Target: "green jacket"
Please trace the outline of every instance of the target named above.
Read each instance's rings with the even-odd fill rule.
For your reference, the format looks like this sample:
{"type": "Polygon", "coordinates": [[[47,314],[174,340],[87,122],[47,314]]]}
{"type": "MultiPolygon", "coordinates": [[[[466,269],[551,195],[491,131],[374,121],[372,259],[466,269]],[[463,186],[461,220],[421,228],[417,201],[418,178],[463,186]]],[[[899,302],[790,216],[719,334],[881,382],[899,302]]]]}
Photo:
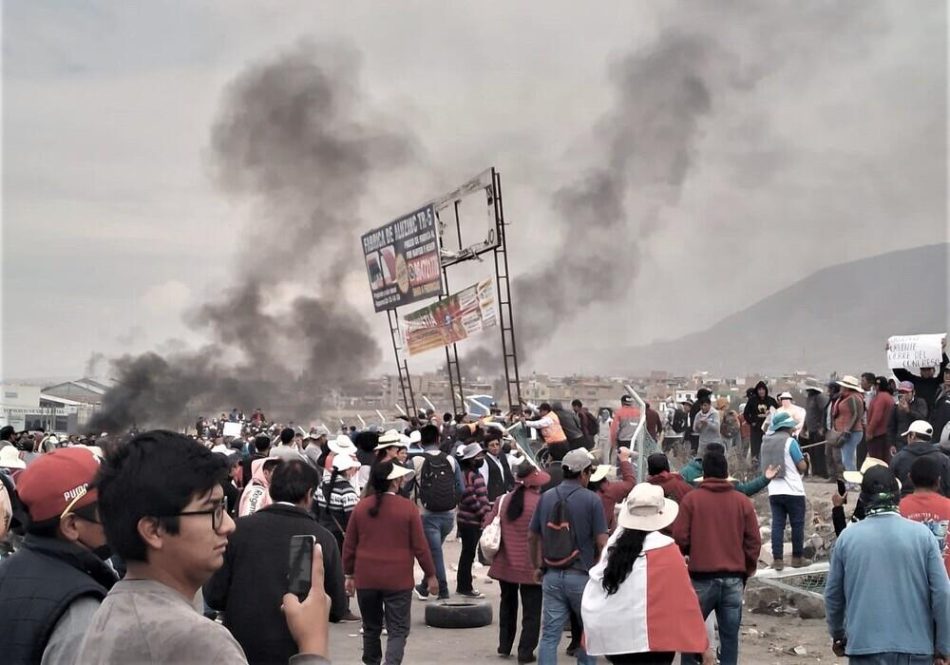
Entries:
{"type": "MultiPolygon", "coordinates": [[[[752,496],[763,490],[769,484],[769,480],[763,475],[759,476],[751,480],[744,482],[735,482],[735,489],[747,496],[752,496]]],[[[696,479],[703,475],[701,458],[694,458],[683,467],[679,472],[683,479],[692,486],[696,486],[696,479]]]]}

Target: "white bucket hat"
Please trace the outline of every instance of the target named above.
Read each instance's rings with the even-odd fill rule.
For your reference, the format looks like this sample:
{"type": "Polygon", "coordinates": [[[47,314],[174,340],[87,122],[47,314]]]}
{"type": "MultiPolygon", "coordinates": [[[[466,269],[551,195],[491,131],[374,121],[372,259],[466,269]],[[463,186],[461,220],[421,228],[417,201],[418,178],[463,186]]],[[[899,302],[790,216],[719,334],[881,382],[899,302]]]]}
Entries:
{"type": "Polygon", "coordinates": [[[589,480],[589,482],[597,482],[607,477],[610,471],[613,467],[613,465],[606,464],[601,464],[596,467],[589,480]]]}
{"type": "Polygon", "coordinates": [[[480,444],[476,443],[469,443],[462,449],[461,454],[461,459],[466,460],[471,459],[484,452],[484,450],[480,444]]]}
{"type": "Polygon", "coordinates": [[[871,468],[878,466],[888,467],[888,463],[882,460],[869,456],[865,458],[859,471],[844,471],[843,476],[844,480],[847,482],[860,485],[863,479],[864,474],[871,468]]]}
{"type": "Polygon", "coordinates": [[[337,454],[334,458],[332,464],[333,468],[339,471],[345,471],[353,468],[357,468],[361,466],[358,460],[352,456],[347,454],[337,454]]]}
{"type": "Polygon", "coordinates": [[[328,445],[329,450],[337,455],[356,455],[357,449],[352,440],[347,435],[338,435],[334,440],[329,442],[328,445]]]}
{"type": "Polygon", "coordinates": [[[671,525],[678,515],[678,505],[674,501],[665,498],[662,487],[648,483],[643,483],[634,487],[621,506],[618,518],[618,525],[627,529],[635,529],[645,531],[656,531],[671,525]]]}

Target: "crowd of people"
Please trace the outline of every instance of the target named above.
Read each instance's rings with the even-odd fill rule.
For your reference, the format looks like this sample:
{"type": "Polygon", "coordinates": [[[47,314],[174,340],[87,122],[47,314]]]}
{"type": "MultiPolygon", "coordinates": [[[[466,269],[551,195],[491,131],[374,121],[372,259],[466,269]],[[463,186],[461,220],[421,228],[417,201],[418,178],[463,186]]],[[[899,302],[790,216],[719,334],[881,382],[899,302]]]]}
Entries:
{"type": "Polygon", "coordinates": [[[640,408],[629,394],[594,416],[581,402],[526,405],[481,417],[423,412],[390,429],[293,425],[268,422],[261,409],[197,421],[194,434],[152,430],[123,436],[59,437],[0,429],[0,620],[0,655],[9,663],[330,662],[329,622],[359,623],[364,664],[403,663],[415,602],[441,603],[454,597],[482,603],[473,570],[480,560],[499,587],[497,654],[524,662],[555,663],[562,652],[582,663],[670,663],[681,653],[684,662],[738,664],[743,592],[761,564],[760,524],[750,496],[766,492],[771,512],[770,567],[784,569],[786,525],[791,535],[790,567],[805,568],[806,476],[838,482],[832,516],[838,537],[831,560],[826,599],[832,650],[856,663],[943,663],[950,654],[950,562],[946,540],[950,514],[950,370],[945,365],[914,375],[843,377],[824,385],[809,383],[801,406],[790,391],[772,397],[766,382],[751,388],[741,405],[700,388],[694,400],[663,409],[640,408]],[[309,594],[288,594],[289,542],[301,535],[314,538],[309,594]],[[445,545],[453,533],[461,544],[451,587],[445,545]],[[845,514],[848,491],[859,493],[850,517],[845,514]],[[718,632],[711,640],[706,621],[714,613],[718,632]]]}

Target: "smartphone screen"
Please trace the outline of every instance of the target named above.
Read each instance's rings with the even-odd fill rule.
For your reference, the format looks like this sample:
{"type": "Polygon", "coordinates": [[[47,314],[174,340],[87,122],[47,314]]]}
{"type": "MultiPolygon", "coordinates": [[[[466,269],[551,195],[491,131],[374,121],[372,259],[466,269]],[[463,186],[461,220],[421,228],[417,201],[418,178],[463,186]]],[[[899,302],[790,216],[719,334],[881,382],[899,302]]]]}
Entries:
{"type": "Polygon", "coordinates": [[[296,535],[291,538],[289,550],[288,569],[288,591],[298,596],[302,602],[309,593],[311,586],[312,558],[316,539],[314,535],[296,535]]]}

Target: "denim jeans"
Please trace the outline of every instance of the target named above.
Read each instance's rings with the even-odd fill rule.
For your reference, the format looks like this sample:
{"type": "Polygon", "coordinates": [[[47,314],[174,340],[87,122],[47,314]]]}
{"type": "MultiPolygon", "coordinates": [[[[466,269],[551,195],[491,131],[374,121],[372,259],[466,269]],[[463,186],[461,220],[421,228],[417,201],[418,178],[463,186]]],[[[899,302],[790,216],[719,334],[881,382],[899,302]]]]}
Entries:
{"type": "MultiPolygon", "coordinates": [[[[542,630],[538,658],[539,665],[556,665],[558,645],[562,637],[564,627],[572,610],[581,617],[581,599],[588,580],[588,575],[558,570],[549,570],[544,576],[542,584],[543,602],[542,630]]],[[[577,662],[583,665],[591,665],[597,662],[596,657],[588,656],[584,648],[578,648],[576,655],[577,662]]]]}
{"type": "MultiPolygon", "coordinates": [[[[693,579],[692,584],[697,594],[704,619],[708,617],[711,612],[715,610],[719,633],[720,649],[720,665],[738,665],[739,631],[741,622],[744,585],[742,578],[730,577],[718,577],[720,578],[693,579]]],[[[683,655],[683,664],[692,663],[698,664],[702,661],[694,656],[683,655]]]]}
{"type": "Polygon", "coordinates": [[[841,447],[841,451],[843,466],[846,471],[855,471],[858,469],[856,459],[857,446],[862,439],[864,434],[863,431],[852,431],[844,437],[844,442],[841,447]]]}
{"type": "Polygon", "coordinates": [[[933,655],[920,655],[896,653],[879,653],[856,656],[849,656],[849,665],[931,665],[933,661],[933,655]]]}
{"type": "Polygon", "coordinates": [[[805,502],[805,496],[781,495],[773,495],[769,497],[772,521],[771,532],[772,557],[777,560],[784,556],[783,545],[786,520],[790,523],[791,529],[792,557],[802,557],[804,540],[805,502]]]}
{"type": "MultiPolygon", "coordinates": [[[[455,522],[454,510],[444,512],[426,512],[421,515],[424,532],[432,555],[439,587],[440,595],[448,594],[448,590],[442,546],[445,540],[451,532],[455,522]]],[[[423,580],[423,587],[426,581],[423,580]]]]}

